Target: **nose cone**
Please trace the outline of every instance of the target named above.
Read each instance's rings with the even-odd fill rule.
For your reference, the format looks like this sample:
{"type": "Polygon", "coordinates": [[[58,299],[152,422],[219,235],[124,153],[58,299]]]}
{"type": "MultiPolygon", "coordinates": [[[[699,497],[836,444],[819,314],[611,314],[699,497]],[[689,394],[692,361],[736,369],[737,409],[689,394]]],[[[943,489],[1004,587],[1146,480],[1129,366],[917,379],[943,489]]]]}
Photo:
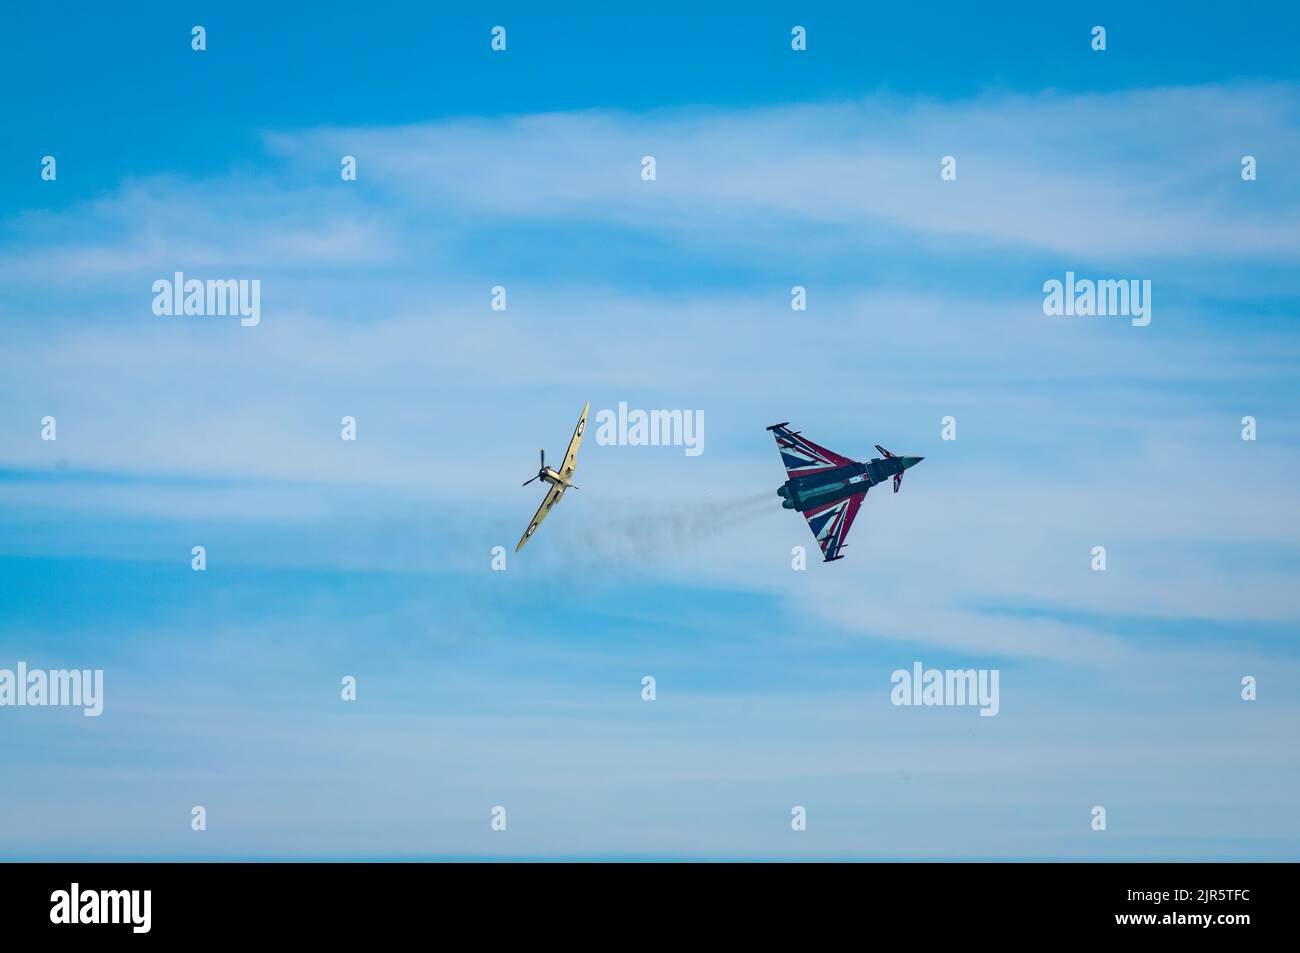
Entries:
{"type": "Polygon", "coordinates": [[[910,456],[902,458],[902,464],[904,469],[910,468],[922,461],[925,457],[910,456]]]}

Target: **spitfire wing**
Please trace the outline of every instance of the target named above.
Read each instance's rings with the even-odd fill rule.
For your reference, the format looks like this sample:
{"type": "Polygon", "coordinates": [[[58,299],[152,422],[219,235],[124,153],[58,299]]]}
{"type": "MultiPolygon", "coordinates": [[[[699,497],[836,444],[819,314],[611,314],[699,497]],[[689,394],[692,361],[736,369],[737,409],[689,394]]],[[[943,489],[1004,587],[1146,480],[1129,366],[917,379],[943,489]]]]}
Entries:
{"type": "Polygon", "coordinates": [[[804,512],[803,514],[823,553],[824,561],[830,561],[839,557],[840,550],[843,546],[850,528],[866,494],[866,489],[862,492],[804,512]]]}
{"type": "MultiPolygon", "coordinates": [[[[539,508],[519,542],[516,548],[517,553],[537,529],[553,507],[562,497],[567,487],[567,484],[551,484],[549,489],[539,508]]],[[[590,405],[589,400],[584,408],[568,446],[559,473],[565,481],[570,480],[575,469],[577,456],[585,429],[585,425],[590,405]]]]}
{"type": "Polygon", "coordinates": [[[789,430],[787,425],[781,424],[767,428],[772,431],[784,465],[790,478],[814,474],[837,467],[846,465],[856,462],[850,459],[811,442],[799,434],[789,430]]]}
{"type": "Polygon", "coordinates": [[[524,545],[538,528],[553,507],[564,494],[564,487],[559,484],[551,484],[549,489],[540,506],[516,547],[516,553],[520,551],[524,545]]]}
{"type": "Polygon", "coordinates": [[[560,472],[565,481],[570,479],[576,467],[576,459],[585,429],[585,423],[588,415],[589,405],[589,400],[584,408],[568,446],[560,472]]]}

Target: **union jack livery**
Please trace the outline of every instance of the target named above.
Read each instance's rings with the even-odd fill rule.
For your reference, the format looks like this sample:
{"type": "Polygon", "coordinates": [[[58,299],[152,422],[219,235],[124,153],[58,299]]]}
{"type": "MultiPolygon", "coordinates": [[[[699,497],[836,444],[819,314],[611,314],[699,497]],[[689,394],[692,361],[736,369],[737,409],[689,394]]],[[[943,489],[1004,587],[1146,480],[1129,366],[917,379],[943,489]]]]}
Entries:
{"type": "Polygon", "coordinates": [[[883,455],[868,462],[858,462],[827,449],[788,429],[788,422],[767,427],[773,434],[789,479],[776,491],[782,499],[782,506],[802,513],[818,543],[827,562],[839,559],[849,530],[869,488],[892,478],[894,493],[899,491],[904,471],[922,461],[922,457],[897,456],[879,445],[874,448],[883,455]]]}

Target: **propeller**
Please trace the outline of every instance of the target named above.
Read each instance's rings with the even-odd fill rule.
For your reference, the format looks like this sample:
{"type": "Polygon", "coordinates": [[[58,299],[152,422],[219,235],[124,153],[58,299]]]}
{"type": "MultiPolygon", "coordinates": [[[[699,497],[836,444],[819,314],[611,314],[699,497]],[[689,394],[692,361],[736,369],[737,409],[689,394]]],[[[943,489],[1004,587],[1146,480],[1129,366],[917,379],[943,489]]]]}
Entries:
{"type": "Polygon", "coordinates": [[[522,486],[526,486],[531,483],[541,478],[542,473],[545,471],[545,462],[544,449],[539,449],[540,460],[539,471],[537,475],[522,484],[522,486]]]}

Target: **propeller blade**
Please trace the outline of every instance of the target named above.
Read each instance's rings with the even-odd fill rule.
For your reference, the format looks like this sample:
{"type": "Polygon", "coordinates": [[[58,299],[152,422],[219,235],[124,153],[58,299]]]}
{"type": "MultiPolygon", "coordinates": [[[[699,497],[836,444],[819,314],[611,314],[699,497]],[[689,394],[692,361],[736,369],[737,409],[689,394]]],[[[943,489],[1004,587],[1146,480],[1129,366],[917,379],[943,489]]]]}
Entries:
{"type": "Polygon", "coordinates": [[[526,486],[532,482],[536,481],[540,475],[538,475],[523,483],[522,486],[526,486]]]}
{"type": "Polygon", "coordinates": [[[545,469],[545,462],[544,449],[539,449],[540,461],[540,469],[545,469]]]}

